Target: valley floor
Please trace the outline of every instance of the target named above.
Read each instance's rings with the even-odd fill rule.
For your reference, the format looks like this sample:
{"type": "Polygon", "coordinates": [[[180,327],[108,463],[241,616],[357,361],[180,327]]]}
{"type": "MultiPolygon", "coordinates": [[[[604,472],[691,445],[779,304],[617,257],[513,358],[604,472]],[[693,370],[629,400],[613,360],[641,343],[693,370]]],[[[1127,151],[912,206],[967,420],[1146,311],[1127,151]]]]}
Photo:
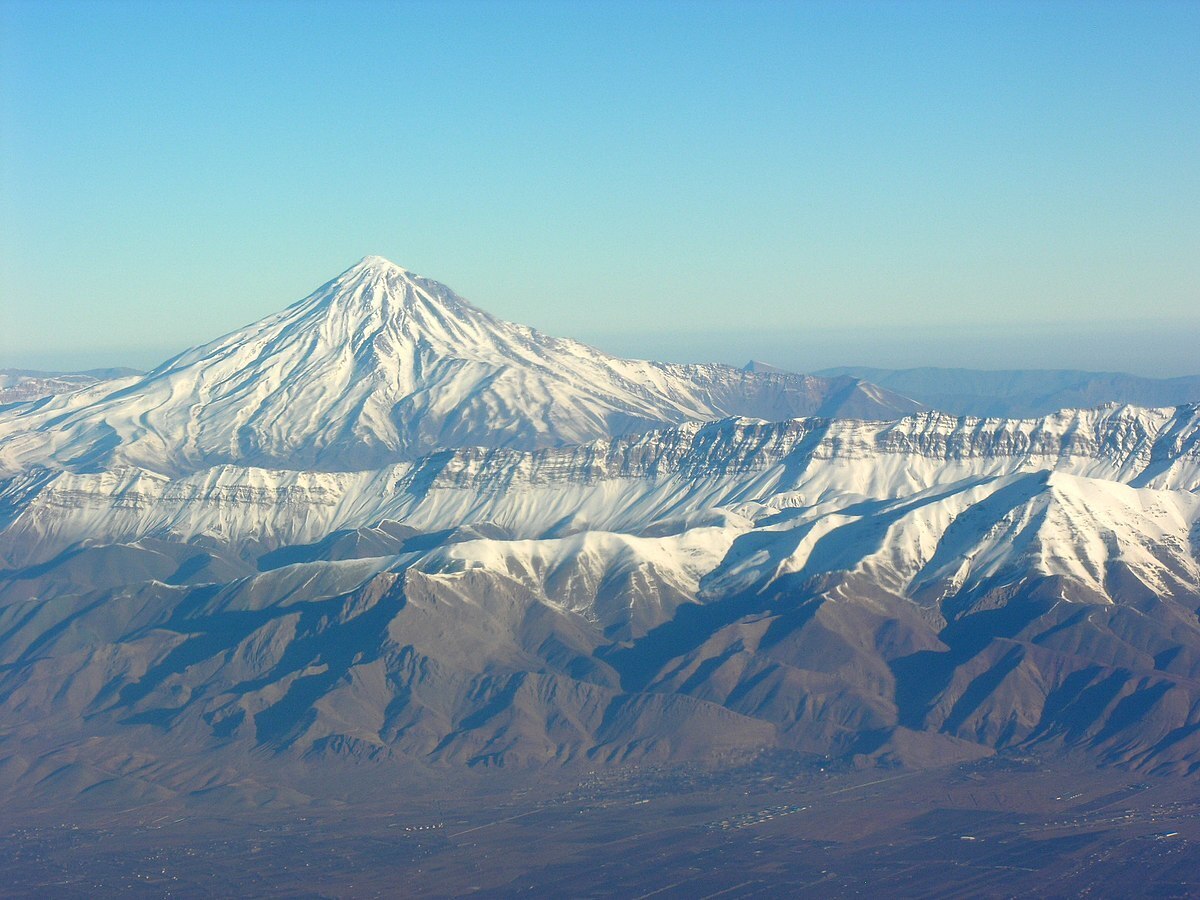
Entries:
{"type": "Polygon", "coordinates": [[[367,803],[235,812],[194,799],[109,811],[83,806],[0,813],[0,865],[5,873],[5,896],[290,897],[495,896],[645,897],[855,896],[870,891],[883,896],[1196,896],[1200,891],[1200,784],[1193,779],[1158,778],[1032,758],[1000,758],[939,770],[824,770],[808,761],[777,755],[719,769],[661,767],[608,770],[573,779],[497,771],[465,788],[462,781],[367,803]]]}

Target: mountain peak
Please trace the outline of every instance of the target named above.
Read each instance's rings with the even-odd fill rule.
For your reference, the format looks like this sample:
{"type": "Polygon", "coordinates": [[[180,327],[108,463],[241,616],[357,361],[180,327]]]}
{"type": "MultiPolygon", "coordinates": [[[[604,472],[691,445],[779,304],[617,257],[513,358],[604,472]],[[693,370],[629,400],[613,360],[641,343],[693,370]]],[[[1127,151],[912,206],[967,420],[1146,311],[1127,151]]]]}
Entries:
{"type": "Polygon", "coordinates": [[[393,272],[404,274],[409,274],[406,269],[382,256],[376,255],[366,255],[346,272],[370,271],[393,272]]]}
{"type": "Polygon", "coordinates": [[[305,305],[315,301],[324,314],[346,315],[353,319],[370,318],[380,314],[390,321],[413,318],[422,309],[436,316],[447,314],[460,315],[471,307],[444,285],[416,274],[381,256],[369,254],[321,289],[297,305],[305,305]]]}
{"type": "Polygon", "coordinates": [[[339,275],[332,283],[344,287],[352,285],[372,285],[388,287],[398,287],[403,291],[405,286],[417,280],[425,280],[409,270],[379,255],[367,255],[339,275]]]}

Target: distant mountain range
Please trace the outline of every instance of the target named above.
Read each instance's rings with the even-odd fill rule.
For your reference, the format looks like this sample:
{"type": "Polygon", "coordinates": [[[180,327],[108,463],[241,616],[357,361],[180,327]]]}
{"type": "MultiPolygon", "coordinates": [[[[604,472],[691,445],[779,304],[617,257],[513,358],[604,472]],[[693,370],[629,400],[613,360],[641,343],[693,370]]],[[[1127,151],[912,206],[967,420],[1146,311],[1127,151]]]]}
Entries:
{"type": "Polygon", "coordinates": [[[1167,407],[1200,402],[1200,375],[1166,378],[1151,378],[1119,373],[1091,372],[1068,370],[1007,370],[995,371],[929,367],[897,370],[866,367],[838,367],[816,373],[828,377],[853,377],[865,379],[888,389],[913,398],[930,407],[953,414],[998,417],[1025,417],[1046,415],[1064,408],[1085,408],[1113,402],[1149,407],[1167,407]]]}
{"type": "Polygon", "coordinates": [[[279,759],[318,768],[334,758],[364,767],[605,765],[642,760],[709,759],[726,752],[773,748],[861,764],[929,766],[999,753],[1074,751],[1106,763],[1187,776],[1200,766],[1200,406],[1110,404],[1028,417],[980,417],[939,412],[856,375],[804,376],[761,367],[683,366],[624,360],[491,317],[438,284],[371,256],[285,311],[140,374],[0,408],[0,795],[109,793],[145,797],[270,783],[279,759]]]}
{"type": "Polygon", "coordinates": [[[71,392],[104,381],[139,374],[138,370],[118,367],[67,372],[63,371],[44,371],[17,369],[0,369],[0,405],[33,400],[58,394],[71,392]]]}
{"type": "MultiPolygon", "coordinates": [[[[805,376],[754,359],[741,368],[744,373],[777,377],[785,392],[797,392],[806,383],[813,399],[806,402],[793,397],[768,412],[817,406],[808,412],[818,415],[879,418],[923,408],[979,417],[1037,417],[1067,408],[1088,408],[1114,402],[1147,407],[1164,407],[1200,402],[1200,375],[1158,379],[1121,373],[1070,370],[985,370],[927,367],[908,369],[887,369],[867,367],[834,367],[805,376]]],[[[0,404],[31,400],[78,390],[101,382],[145,374],[131,368],[111,368],[69,372],[52,372],[11,369],[0,370],[0,404]]],[[[694,366],[693,369],[728,371],[724,366],[694,366]]],[[[743,409],[753,408],[749,396],[743,409]]],[[[769,392],[759,381],[759,391],[769,392]]]]}

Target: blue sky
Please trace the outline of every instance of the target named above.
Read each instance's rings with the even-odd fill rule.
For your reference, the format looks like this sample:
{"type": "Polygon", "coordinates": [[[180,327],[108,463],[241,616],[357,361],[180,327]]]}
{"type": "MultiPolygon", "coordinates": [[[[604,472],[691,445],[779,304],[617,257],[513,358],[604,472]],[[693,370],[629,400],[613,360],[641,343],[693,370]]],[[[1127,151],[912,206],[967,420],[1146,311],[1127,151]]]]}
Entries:
{"type": "Polygon", "coordinates": [[[1176,374],[1200,369],[1200,3],[621,3],[33,3],[0,0],[0,366],[146,365],[287,305],[369,253],[443,281],[490,312],[628,355],[737,362],[753,356],[804,370],[837,364],[1055,366],[1176,374]]]}

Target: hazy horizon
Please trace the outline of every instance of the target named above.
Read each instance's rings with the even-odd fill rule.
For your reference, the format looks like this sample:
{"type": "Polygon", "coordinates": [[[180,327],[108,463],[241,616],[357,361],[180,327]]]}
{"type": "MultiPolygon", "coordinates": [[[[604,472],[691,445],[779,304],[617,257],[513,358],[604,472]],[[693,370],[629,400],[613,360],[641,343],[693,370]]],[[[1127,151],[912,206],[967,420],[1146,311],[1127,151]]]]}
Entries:
{"type": "MultiPolygon", "coordinates": [[[[846,328],[753,330],[652,330],[633,332],[596,327],[554,336],[575,338],[612,355],[674,363],[720,363],[739,367],[752,360],[805,373],[840,367],[899,369],[931,367],[987,370],[1050,369],[1124,373],[1156,379],[1200,375],[1194,347],[1200,346],[1200,327],[1190,322],[1167,322],[1129,322],[1110,325],[1059,323],[1025,327],[917,329],[889,328],[846,328]]],[[[123,367],[148,370],[188,349],[227,334],[231,328],[175,346],[101,347],[64,351],[43,348],[0,356],[0,368],[60,371],[123,367]]]]}

